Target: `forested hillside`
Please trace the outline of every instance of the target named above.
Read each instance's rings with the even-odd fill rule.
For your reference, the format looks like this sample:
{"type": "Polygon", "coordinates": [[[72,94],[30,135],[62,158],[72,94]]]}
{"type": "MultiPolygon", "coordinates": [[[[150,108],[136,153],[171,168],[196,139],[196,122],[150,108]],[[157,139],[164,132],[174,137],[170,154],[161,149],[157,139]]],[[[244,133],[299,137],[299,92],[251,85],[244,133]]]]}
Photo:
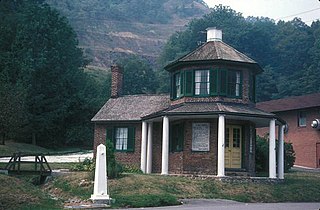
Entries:
{"type": "Polygon", "coordinates": [[[92,60],[90,65],[109,68],[112,62],[120,58],[137,55],[150,61],[154,64],[160,54],[165,43],[171,34],[182,29],[192,18],[199,18],[210,11],[206,4],[201,0],[149,0],[145,1],[137,0],[87,0],[83,1],[77,0],[46,0],[52,7],[57,9],[62,15],[66,16],[79,37],[79,46],[84,49],[85,56],[92,60]]]}

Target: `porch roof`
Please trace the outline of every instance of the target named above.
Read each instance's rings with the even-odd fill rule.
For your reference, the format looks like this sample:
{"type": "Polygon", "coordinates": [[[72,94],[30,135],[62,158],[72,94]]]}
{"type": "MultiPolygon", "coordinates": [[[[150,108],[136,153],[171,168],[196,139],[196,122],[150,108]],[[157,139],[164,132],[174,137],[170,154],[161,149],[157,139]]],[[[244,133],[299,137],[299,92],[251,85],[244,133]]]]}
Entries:
{"type": "Polygon", "coordinates": [[[179,115],[188,114],[186,115],[195,114],[215,114],[213,113],[220,114],[229,114],[244,115],[257,116],[266,117],[270,118],[275,117],[275,114],[269,113],[256,108],[253,106],[242,104],[235,103],[215,102],[194,102],[190,103],[185,103],[174,106],[171,106],[159,112],[155,113],[153,113],[145,117],[146,118],[151,118],[155,116],[162,115],[179,115]]]}
{"type": "Polygon", "coordinates": [[[278,117],[274,114],[256,108],[252,105],[241,104],[237,103],[215,102],[194,102],[190,103],[185,103],[174,106],[171,106],[163,110],[149,115],[141,119],[148,120],[156,119],[162,116],[171,116],[171,118],[176,119],[184,118],[188,116],[201,117],[216,117],[220,114],[224,114],[228,116],[229,119],[248,120],[256,123],[257,127],[263,127],[268,125],[270,119],[274,118],[277,119],[280,124],[285,124],[285,121],[278,117]]]}

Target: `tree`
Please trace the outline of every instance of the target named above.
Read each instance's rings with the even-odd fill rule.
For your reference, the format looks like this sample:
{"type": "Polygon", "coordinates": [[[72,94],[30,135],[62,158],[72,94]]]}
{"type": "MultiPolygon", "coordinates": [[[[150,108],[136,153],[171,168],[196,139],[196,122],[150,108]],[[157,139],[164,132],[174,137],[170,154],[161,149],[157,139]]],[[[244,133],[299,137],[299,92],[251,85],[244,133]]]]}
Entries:
{"type": "MultiPolygon", "coordinates": [[[[23,104],[24,118],[27,122],[22,130],[22,128],[14,132],[18,133],[24,132],[23,139],[32,139],[34,144],[39,139],[39,144],[44,145],[63,144],[65,140],[66,129],[68,126],[69,115],[79,108],[73,105],[76,101],[81,101],[79,93],[86,78],[82,68],[86,63],[82,55],[82,51],[77,46],[78,42],[75,33],[69,25],[66,19],[41,1],[34,0],[30,1],[0,1],[0,8],[8,18],[4,18],[3,23],[6,32],[12,32],[2,37],[1,42],[6,44],[0,51],[0,61],[3,66],[0,77],[8,83],[5,88],[22,94],[15,94],[25,97],[22,99],[23,104]]],[[[14,105],[11,107],[18,107],[18,101],[9,99],[14,105]]],[[[4,116],[5,119],[10,119],[8,112],[4,116]]]]}
{"type": "Polygon", "coordinates": [[[132,94],[151,93],[155,93],[156,89],[157,89],[158,85],[154,71],[148,63],[140,58],[132,56],[126,59],[119,60],[119,65],[123,67],[124,76],[123,87],[123,94],[132,94]]]}

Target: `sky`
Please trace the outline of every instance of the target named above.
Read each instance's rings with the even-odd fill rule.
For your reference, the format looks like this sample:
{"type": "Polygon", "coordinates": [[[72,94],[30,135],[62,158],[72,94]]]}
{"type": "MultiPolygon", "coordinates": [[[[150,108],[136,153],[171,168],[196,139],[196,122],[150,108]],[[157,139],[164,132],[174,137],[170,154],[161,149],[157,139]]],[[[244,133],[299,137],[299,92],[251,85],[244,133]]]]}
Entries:
{"type": "Polygon", "coordinates": [[[273,19],[277,21],[280,20],[289,21],[296,17],[301,17],[302,21],[309,25],[315,20],[320,19],[320,0],[204,0],[208,5],[208,6],[212,8],[216,5],[221,4],[225,6],[230,6],[234,10],[243,14],[244,17],[251,16],[259,16],[268,17],[273,19]]]}

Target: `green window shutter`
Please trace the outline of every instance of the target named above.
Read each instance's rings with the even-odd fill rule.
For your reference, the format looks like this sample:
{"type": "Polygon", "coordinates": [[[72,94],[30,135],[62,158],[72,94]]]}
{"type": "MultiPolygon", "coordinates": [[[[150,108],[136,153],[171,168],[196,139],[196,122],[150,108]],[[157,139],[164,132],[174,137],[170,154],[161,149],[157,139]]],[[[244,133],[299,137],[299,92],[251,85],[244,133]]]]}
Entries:
{"type": "Polygon", "coordinates": [[[192,96],[193,94],[194,85],[193,72],[192,70],[189,70],[185,71],[185,96],[192,96]]]}
{"type": "Polygon", "coordinates": [[[171,100],[175,98],[174,97],[175,93],[174,95],[175,90],[174,75],[172,72],[170,75],[170,85],[171,83],[170,92],[170,98],[171,100]]]}
{"type": "Polygon", "coordinates": [[[252,73],[250,73],[249,80],[249,97],[250,101],[254,102],[254,104],[256,99],[255,98],[256,93],[255,95],[255,75],[252,73]]]}
{"type": "Polygon", "coordinates": [[[210,72],[210,95],[217,95],[217,69],[211,69],[210,72]]]}
{"type": "Polygon", "coordinates": [[[179,133],[178,142],[178,151],[183,151],[184,135],[184,124],[182,123],[178,125],[178,135],[179,133]]]}
{"type": "Polygon", "coordinates": [[[113,128],[112,127],[108,127],[106,130],[106,141],[109,141],[113,143],[114,144],[113,128]]]}
{"type": "Polygon", "coordinates": [[[127,147],[127,151],[134,152],[135,142],[135,127],[129,127],[128,130],[128,134],[127,147]]]}
{"type": "Polygon", "coordinates": [[[239,93],[239,97],[242,98],[243,88],[243,73],[241,70],[240,75],[240,86],[239,84],[240,88],[239,86],[240,90],[239,93]]]}
{"type": "Polygon", "coordinates": [[[184,80],[185,76],[183,71],[181,71],[180,74],[180,92],[182,97],[184,95],[184,91],[185,87],[184,89],[185,84],[184,80]]]}
{"type": "Polygon", "coordinates": [[[227,92],[227,83],[228,85],[227,76],[227,70],[223,69],[220,69],[219,72],[219,91],[220,95],[221,95],[225,96],[227,92]]]}

